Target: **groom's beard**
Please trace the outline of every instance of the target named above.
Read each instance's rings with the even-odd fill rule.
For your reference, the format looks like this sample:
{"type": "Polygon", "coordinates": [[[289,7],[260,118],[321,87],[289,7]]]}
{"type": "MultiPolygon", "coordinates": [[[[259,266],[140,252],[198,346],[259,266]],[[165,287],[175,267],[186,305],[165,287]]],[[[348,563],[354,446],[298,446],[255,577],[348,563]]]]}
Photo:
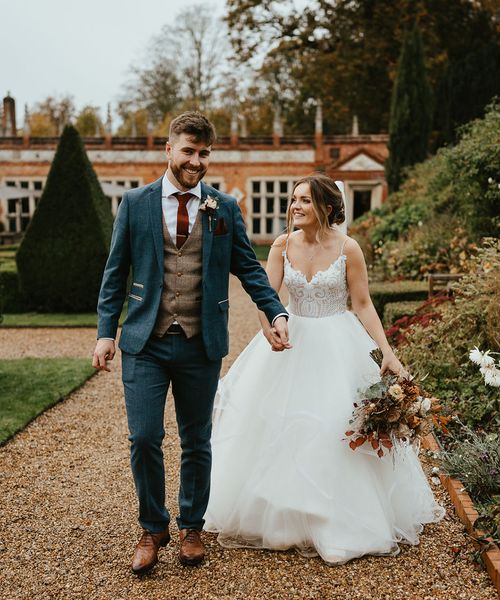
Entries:
{"type": "MultiPolygon", "coordinates": [[[[189,189],[194,188],[203,177],[207,171],[208,167],[204,168],[200,167],[197,173],[192,175],[185,172],[184,166],[179,167],[172,159],[170,165],[171,170],[175,178],[184,188],[189,189]]],[[[186,166],[189,164],[187,162],[186,166]]]]}

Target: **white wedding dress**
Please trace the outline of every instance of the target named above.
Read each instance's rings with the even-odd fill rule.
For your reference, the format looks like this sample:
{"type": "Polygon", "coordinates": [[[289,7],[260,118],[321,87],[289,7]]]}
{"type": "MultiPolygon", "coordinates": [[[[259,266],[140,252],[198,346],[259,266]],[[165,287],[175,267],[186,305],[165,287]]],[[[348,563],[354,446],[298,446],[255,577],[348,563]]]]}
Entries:
{"type": "Polygon", "coordinates": [[[218,540],[222,546],[284,550],[293,547],[306,556],[320,555],[328,564],[340,564],[365,554],[396,555],[399,551],[398,542],[417,544],[423,523],[436,522],[444,516],[444,509],[436,503],[413,446],[401,446],[381,459],[364,446],[353,452],[344,439],[358,391],[379,379],[379,369],[368,353],[376,346],[352,312],[347,311],[346,256],[342,254],[326,270],[317,272],[310,282],[289,261],[284,251],[284,280],[289,292],[289,333],[293,348],[279,353],[272,352],[262,332],[258,333],[235,362],[225,378],[221,379],[215,402],[212,444],[213,456],[211,491],[205,526],[206,530],[219,533],[218,540]]]}

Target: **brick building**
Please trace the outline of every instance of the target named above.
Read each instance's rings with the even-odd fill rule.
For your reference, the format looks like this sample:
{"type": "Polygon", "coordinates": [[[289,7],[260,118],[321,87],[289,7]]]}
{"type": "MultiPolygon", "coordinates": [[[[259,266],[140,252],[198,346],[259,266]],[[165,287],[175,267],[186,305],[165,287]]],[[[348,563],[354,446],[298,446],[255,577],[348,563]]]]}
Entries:
{"type": "MultiPolygon", "coordinates": [[[[387,194],[383,165],[387,155],[387,135],[359,135],[355,121],[351,135],[324,136],[322,130],[321,106],[317,108],[315,135],[290,137],[283,135],[279,121],[275,122],[272,136],[256,138],[238,135],[237,121],[232,124],[230,137],[219,139],[214,149],[206,182],[237,197],[246,221],[250,238],[256,242],[265,243],[275,238],[284,228],[286,207],[294,180],[315,171],[322,171],[335,179],[344,181],[347,199],[346,214],[348,224],[363,212],[381,205],[387,194]]],[[[22,136],[18,136],[15,126],[15,102],[8,96],[4,101],[0,149],[0,235],[5,239],[19,237],[28,225],[42,191],[59,138],[37,138],[29,135],[29,128],[25,122],[22,136]]],[[[109,136],[84,138],[85,147],[115,213],[121,198],[122,190],[147,184],[161,176],[166,168],[164,149],[165,139],[150,137],[119,138],[109,136]]]]}

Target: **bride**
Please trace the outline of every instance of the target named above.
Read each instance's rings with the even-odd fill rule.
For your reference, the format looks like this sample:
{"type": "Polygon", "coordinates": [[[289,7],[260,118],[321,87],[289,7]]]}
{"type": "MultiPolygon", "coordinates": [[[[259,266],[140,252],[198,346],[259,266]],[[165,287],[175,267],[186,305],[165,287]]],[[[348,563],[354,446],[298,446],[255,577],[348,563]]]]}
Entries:
{"type": "Polygon", "coordinates": [[[445,512],[434,499],[413,446],[400,445],[382,458],[362,448],[353,453],[344,438],[358,390],[376,382],[384,371],[400,372],[402,367],[385,338],[383,328],[369,296],[367,270],[359,244],[339,231],[338,225],[344,222],[344,201],[335,181],[319,173],[298,180],[288,210],[288,234],[280,236],[270,248],[267,270],[271,285],[278,291],[284,281],[289,293],[289,327],[291,348],[286,351],[263,313],[259,315],[263,331],[258,333],[234,363],[226,377],[221,380],[215,402],[211,495],[205,518],[205,529],[217,533],[221,546],[282,550],[294,548],[307,557],[318,555],[330,565],[340,564],[366,554],[397,555],[399,542],[417,544],[423,523],[438,521],[445,512]],[[368,353],[377,346],[384,352],[381,372],[368,353]],[[350,295],[353,313],[346,307],[350,295]]]}

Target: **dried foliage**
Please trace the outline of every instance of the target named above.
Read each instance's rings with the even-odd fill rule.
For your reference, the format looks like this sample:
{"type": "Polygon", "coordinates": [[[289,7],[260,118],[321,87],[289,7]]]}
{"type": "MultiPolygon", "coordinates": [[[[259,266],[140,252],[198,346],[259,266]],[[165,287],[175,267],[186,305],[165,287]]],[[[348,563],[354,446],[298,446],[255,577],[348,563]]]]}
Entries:
{"type": "MultiPolygon", "coordinates": [[[[387,373],[382,376],[380,381],[373,384],[366,389],[360,392],[361,400],[355,404],[352,418],[349,422],[351,429],[345,433],[350,438],[349,445],[353,451],[368,442],[380,458],[384,455],[384,449],[390,450],[396,442],[406,442],[413,443],[430,432],[435,426],[447,433],[446,425],[452,417],[442,415],[440,402],[424,390],[416,378],[387,373]]],[[[370,354],[380,367],[382,363],[382,352],[378,349],[370,354]]]]}

